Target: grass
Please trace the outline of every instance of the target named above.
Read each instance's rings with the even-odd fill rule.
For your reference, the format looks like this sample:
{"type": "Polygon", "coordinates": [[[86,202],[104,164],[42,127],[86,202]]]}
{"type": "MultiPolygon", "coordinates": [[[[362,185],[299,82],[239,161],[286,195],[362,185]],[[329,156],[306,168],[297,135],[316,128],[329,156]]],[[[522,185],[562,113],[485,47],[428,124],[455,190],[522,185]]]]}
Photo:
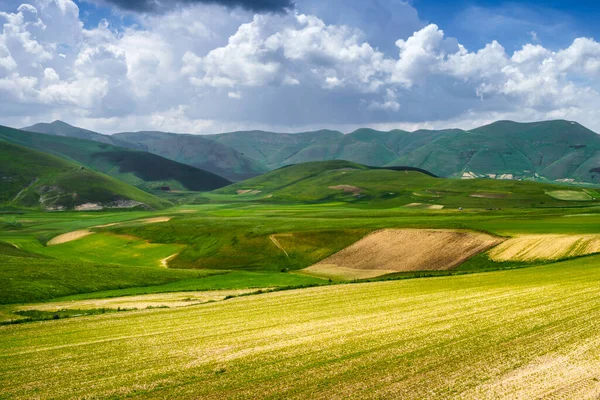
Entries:
{"type": "Polygon", "coordinates": [[[209,275],[215,272],[205,270],[199,271],[173,270],[160,268],[134,267],[125,267],[118,265],[107,265],[100,263],[81,262],[44,258],[19,257],[0,255],[0,280],[2,287],[0,294],[0,304],[20,303],[41,301],[74,294],[142,286],[159,285],[181,280],[201,277],[209,275]]]}
{"type": "Polygon", "coordinates": [[[593,201],[592,197],[585,191],[562,190],[552,191],[545,193],[555,199],[566,201],[593,201]]]}
{"type": "Polygon", "coordinates": [[[149,243],[136,237],[115,235],[108,233],[94,233],[81,239],[45,248],[42,253],[52,257],[89,262],[95,262],[99,260],[106,264],[119,264],[125,266],[160,267],[163,260],[181,251],[183,246],[175,244],[159,244],[149,243]]]}
{"type": "Polygon", "coordinates": [[[152,310],[0,327],[0,358],[0,383],[5,397],[24,398],[33,396],[59,398],[89,397],[208,398],[254,397],[289,398],[363,398],[367,397],[436,398],[537,398],[551,395],[569,398],[589,398],[599,391],[600,353],[596,322],[600,317],[600,272],[598,256],[532,268],[433,279],[332,286],[238,298],[226,302],[167,310],[152,310]]]}
{"type": "Polygon", "coordinates": [[[107,204],[117,200],[133,200],[155,209],[162,209],[171,205],[168,201],[161,199],[118,180],[57,157],[3,141],[0,136],[0,176],[2,176],[2,189],[0,193],[0,206],[7,206],[48,209],[54,207],[63,207],[67,209],[71,209],[78,205],[89,203],[98,203],[107,204]]]}
{"type": "Polygon", "coordinates": [[[221,273],[201,278],[187,279],[162,285],[103,291],[90,293],[73,295],[55,299],[52,301],[69,301],[118,297],[160,293],[205,291],[216,290],[253,289],[257,289],[269,287],[278,288],[283,288],[304,287],[326,284],[326,280],[284,273],[258,272],[237,271],[229,272],[223,271],[221,273]]]}
{"type": "Polygon", "coordinates": [[[247,198],[268,203],[284,202],[327,203],[339,201],[368,209],[398,207],[421,202],[421,208],[438,205],[448,208],[537,208],[577,206],[584,196],[588,200],[592,200],[590,196],[581,190],[565,191],[565,186],[527,181],[500,181],[488,179],[467,180],[449,179],[437,179],[416,171],[396,171],[381,169],[372,169],[359,164],[342,161],[329,161],[302,164],[287,167],[217,190],[217,195],[229,195],[232,201],[247,198]],[[342,185],[353,186],[360,190],[360,194],[349,193],[331,188],[342,185]],[[253,196],[237,195],[238,191],[261,191],[253,196]],[[558,198],[546,194],[572,192],[570,196],[558,198]]]}

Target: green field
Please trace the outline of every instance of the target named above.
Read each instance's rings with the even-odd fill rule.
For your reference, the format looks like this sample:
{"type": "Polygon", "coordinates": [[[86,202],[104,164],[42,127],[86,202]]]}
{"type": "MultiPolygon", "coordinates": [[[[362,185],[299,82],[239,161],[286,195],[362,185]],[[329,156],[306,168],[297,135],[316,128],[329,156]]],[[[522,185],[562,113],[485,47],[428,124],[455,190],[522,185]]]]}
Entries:
{"type": "Polygon", "coordinates": [[[158,211],[47,212],[9,208],[0,217],[0,398],[416,398],[594,398],[600,395],[600,369],[598,329],[600,314],[600,205],[597,189],[514,181],[437,179],[418,172],[375,169],[351,163],[334,161],[289,167],[211,193],[189,192],[169,194],[178,206],[158,211]],[[378,277],[362,281],[340,275],[331,280],[304,275],[301,270],[322,261],[381,229],[430,231],[443,230],[466,236],[484,232],[494,244],[449,270],[391,270],[378,277]]]}
{"type": "Polygon", "coordinates": [[[424,397],[447,398],[591,398],[600,391],[600,365],[597,321],[600,317],[600,273],[598,256],[548,266],[466,276],[335,286],[274,293],[179,309],[110,314],[84,318],[0,327],[1,343],[0,385],[3,397],[100,398],[142,397],[155,398],[332,398],[424,397]]]}

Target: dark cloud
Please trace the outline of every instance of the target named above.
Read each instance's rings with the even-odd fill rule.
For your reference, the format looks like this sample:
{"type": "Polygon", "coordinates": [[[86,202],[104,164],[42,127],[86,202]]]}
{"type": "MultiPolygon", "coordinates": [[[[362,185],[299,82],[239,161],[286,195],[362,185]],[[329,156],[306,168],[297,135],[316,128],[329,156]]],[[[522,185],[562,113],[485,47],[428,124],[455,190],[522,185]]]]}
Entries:
{"type": "Polygon", "coordinates": [[[168,10],[181,5],[202,4],[215,4],[233,8],[240,7],[255,12],[284,12],[294,7],[294,0],[103,0],[107,3],[111,4],[128,11],[158,13],[168,10]]]}

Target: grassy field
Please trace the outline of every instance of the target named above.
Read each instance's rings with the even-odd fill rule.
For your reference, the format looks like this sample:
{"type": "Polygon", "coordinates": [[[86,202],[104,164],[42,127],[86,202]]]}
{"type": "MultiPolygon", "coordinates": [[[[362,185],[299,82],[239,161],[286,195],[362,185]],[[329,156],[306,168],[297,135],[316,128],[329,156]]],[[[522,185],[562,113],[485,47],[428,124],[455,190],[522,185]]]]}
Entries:
{"type": "Polygon", "coordinates": [[[600,316],[600,258],[596,256],[540,267],[472,275],[428,279],[333,286],[244,297],[206,305],[164,310],[152,310],[0,327],[0,384],[3,398],[120,398],[124,397],[169,398],[407,398],[596,398],[600,393],[600,344],[597,333],[600,316]]]}
{"type": "MultiPolygon", "coordinates": [[[[572,193],[560,200],[546,194],[557,187],[529,182],[443,181],[414,172],[374,170],[363,167],[322,172],[310,165],[302,169],[284,168],[274,190],[256,186],[210,193],[173,193],[174,203],[194,202],[158,212],[144,211],[57,213],[7,211],[0,216],[0,398],[349,398],[541,398],[594,398],[600,395],[600,342],[597,337],[600,310],[600,208],[594,200],[580,201],[572,193]],[[301,270],[330,260],[340,264],[319,277],[303,275],[301,270]],[[340,268],[349,268],[351,274],[340,274],[340,268]]],[[[593,189],[571,189],[594,199],[598,194],[593,189]]]]}

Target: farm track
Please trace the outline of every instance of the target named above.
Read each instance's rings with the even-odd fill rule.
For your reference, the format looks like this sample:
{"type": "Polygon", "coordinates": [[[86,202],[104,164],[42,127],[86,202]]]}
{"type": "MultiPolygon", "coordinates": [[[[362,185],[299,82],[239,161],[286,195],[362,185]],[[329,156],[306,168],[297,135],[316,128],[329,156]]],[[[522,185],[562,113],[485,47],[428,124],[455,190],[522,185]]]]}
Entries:
{"type": "Polygon", "coordinates": [[[5,397],[76,398],[88,397],[179,398],[376,398],[389,397],[406,399],[593,398],[600,394],[600,269],[600,257],[593,257],[519,270],[432,279],[333,286],[239,298],[220,303],[169,310],[156,310],[0,327],[0,386],[5,397]]]}

